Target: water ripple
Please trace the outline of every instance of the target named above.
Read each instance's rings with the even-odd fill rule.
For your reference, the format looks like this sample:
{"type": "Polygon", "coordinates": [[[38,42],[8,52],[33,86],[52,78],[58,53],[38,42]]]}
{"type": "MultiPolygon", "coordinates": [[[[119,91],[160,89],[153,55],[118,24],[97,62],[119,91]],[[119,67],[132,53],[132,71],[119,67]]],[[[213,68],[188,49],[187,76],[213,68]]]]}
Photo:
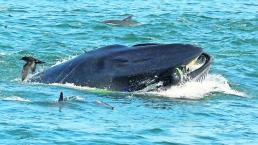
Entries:
{"type": "Polygon", "coordinates": [[[1,72],[0,81],[0,144],[122,144],[250,144],[257,144],[257,122],[258,118],[257,109],[258,74],[257,70],[258,54],[257,48],[258,42],[257,24],[258,26],[257,2],[248,0],[208,1],[172,1],[168,0],[154,1],[141,1],[135,0],[129,1],[119,0],[115,1],[49,0],[38,1],[34,0],[11,0],[7,1],[0,1],[0,67],[1,72]],[[203,47],[205,51],[215,57],[211,69],[211,74],[203,83],[191,82],[184,87],[172,87],[166,91],[152,92],[123,93],[78,86],[71,84],[40,84],[22,83],[20,77],[23,62],[18,60],[25,55],[32,55],[48,62],[37,68],[38,72],[77,56],[82,53],[107,45],[116,44],[133,45],[137,43],[154,43],[188,43],[203,47]],[[134,15],[133,19],[140,24],[128,27],[124,26],[109,26],[101,22],[110,19],[121,19],[130,14],[134,15]],[[68,96],[80,96],[77,100],[66,102],[60,113],[57,100],[61,90],[68,96]],[[96,104],[97,99],[115,106],[115,111],[96,104]]]}

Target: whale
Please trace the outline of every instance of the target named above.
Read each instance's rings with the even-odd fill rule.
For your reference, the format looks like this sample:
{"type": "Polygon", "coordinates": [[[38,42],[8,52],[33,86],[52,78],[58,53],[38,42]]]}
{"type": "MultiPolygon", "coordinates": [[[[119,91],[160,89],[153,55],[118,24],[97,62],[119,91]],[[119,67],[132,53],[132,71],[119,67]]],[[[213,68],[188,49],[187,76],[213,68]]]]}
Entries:
{"type": "Polygon", "coordinates": [[[106,89],[114,91],[131,92],[144,90],[149,91],[166,89],[175,85],[180,85],[192,80],[197,81],[202,81],[208,73],[212,62],[212,57],[208,54],[204,52],[202,48],[193,45],[176,43],[168,44],[147,43],[143,44],[139,44],[128,46],[118,44],[106,46],[84,53],[60,64],[51,67],[31,77],[30,81],[49,84],[54,83],[58,83],[62,84],[69,83],[80,86],[84,86],[103,89],[106,89]]]}
{"type": "Polygon", "coordinates": [[[107,20],[102,22],[109,25],[118,25],[125,26],[129,26],[137,24],[138,23],[132,20],[133,15],[131,15],[121,20],[107,20]]]}

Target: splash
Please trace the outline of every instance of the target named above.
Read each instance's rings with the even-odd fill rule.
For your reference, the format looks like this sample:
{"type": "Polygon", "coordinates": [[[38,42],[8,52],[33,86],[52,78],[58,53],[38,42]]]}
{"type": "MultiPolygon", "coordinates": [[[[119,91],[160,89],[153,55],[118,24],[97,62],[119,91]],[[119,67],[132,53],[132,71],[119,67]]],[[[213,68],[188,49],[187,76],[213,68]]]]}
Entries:
{"type": "MultiPolygon", "coordinates": [[[[83,86],[75,85],[72,83],[67,83],[63,84],[57,83],[53,83],[49,85],[58,86],[59,86],[68,88],[80,90],[84,90],[89,92],[102,94],[113,93],[118,93],[117,91],[113,91],[106,89],[102,89],[91,87],[83,86]]],[[[123,93],[122,91],[121,93],[123,93]]]]}
{"type": "MultiPolygon", "coordinates": [[[[0,52],[0,58],[6,56],[6,53],[4,52],[0,52]]],[[[0,60],[0,63],[4,63],[5,61],[4,60],[0,60]]]]}
{"type": "Polygon", "coordinates": [[[85,98],[84,98],[80,96],[75,96],[74,99],[75,97],[75,101],[79,101],[82,102],[86,101],[85,98]]]}
{"type": "MultiPolygon", "coordinates": [[[[79,55],[71,55],[73,56],[68,56],[68,57],[57,61],[56,63],[51,66],[50,67],[50,68],[56,66],[72,59],[76,57],[77,56],[79,55]]],[[[37,75],[45,70],[45,67],[39,67],[34,74],[29,74],[26,80],[25,81],[29,80],[35,76],[37,76],[37,75]]],[[[19,77],[17,80],[17,78],[14,80],[12,81],[19,81],[20,79],[19,77]]]]}
{"type": "Polygon", "coordinates": [[[7,54],[4,52],[0,52],[0,56],[5,56],[7,54]]]}
{"type": "Polygon", "coordinates": [[[74,58],[78,56],[79,55],[74,55],[70,56],[66,57],[68,58],[64,58],[60,60],[59,60],[53,65],[51,67],[61,64],[74,58]]]}
{"type": "MultiPolygon", "coordinates": [[[[70,97],[66,97],[66,102],[75,101],[81,102],[85,102],[86,101],[85,98],[84,98],[80,96],[68,96],[70,97]]],[[[55,101],[58,102],[58,100],[55,101]]]]}
{"type": "Polygon", "coordinates": [[[145,94],[150,95],[156,95],[160,96],[173,98],[180,99],[199,99],[203,98],[208,95],[214,93],[221,93],[233,95],[237,96],[246,97],[247,95],[245,93],[235,90],[231,88],[227,79],[220,75],[210,74],[201,82],[198,82],[192,81],[180,86],[173,86],[170,88],[164,91],[152,92],[145,92],[145,94]]]}
{"type": "Polygon", "coordinates": [[[17,96],[10,96],[8,97],[0,97],[0,100],[7,101],[12,101],[25,102],[32,102],[30,100],[17,96]]]}
{"type": "MultiPolygon", "coordinates": [[[[221,75],[213,74],[209,74],[202,82],[198,82],[192,81],[180,86],[173,86],[168,89],[164,91],[153,91],[149,92],[144,90],[137,92],[132,93],[134,94],[157,96],[166,97],[178,99],[201,99],[213,93],[220,93],[244,97],[248,96],[244,93],[234,89],[230,87],[230,85],[227,79],[221,75]]],[[[94,93],[103,94],[123,94],[127,95],[130,94],[126,92],[122,92],[112,91],[107,89],[103,89],[93,88],[85,86],[77,86],[73,84],[68,83],[64,84],[54,83],[50,85],[65,87],[74,89],[83,90],[94,93]]]]}

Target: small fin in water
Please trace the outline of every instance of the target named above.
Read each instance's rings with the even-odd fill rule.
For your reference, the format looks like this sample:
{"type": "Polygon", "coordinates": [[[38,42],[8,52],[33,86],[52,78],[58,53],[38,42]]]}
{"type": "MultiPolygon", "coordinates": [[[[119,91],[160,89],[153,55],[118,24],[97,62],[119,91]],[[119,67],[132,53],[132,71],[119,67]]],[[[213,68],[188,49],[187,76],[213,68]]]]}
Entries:
{"type": "Polygon", "coordinates": [[[131,15],[123,19],[123,21],[131,21],[133,16],[134,15],[131,15]]]}
{"type": "Polygon", "coordinates": [[[60,92],[60,95],[58,101],[59,112],[62,112],[62,109],[64,105],[63,101],[64,103],[64,99],[63,92],[60,92]]]}
{"type": "Polygon", "coordinates": [[[63,92],[60,92],[60,96],[59,97],[58,102],[64,101],[63,92]]]}

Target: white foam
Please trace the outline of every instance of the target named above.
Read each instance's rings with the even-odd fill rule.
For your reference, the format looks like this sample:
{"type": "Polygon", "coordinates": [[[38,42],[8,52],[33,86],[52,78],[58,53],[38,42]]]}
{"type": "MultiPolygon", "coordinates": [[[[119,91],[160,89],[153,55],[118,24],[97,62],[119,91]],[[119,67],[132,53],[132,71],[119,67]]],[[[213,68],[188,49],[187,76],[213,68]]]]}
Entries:
{"type": "Polygon", "coordinates": [[[8,10],[8,7],[6,7],[2,5],[1,7],[0,5],[0,12],[3,12],[8,10]]]}
{"type": "Polygon", "coordinates": [[[78,101],[82,102],[86,101],[85,98],[84,98],[80,96],[70,96],[72,97],[67,97],[72,101],[78,101]]]}
{"type": "Polygon", "coordinates": [[[200,99],[205,97],[212,93],[221,93],[234,95],[244,97],[248,96],[245,93],[232,89],[229,84],[227,80],[227,79],[220,75],[210,74],[201,82],[196,82],[192,81],[180,86],[173,86],[170,88],[164,91],[154,92],[146,92],[144,93],[148,95],[148,94],[161,96],[173,98],[182,99],[200,99]]]}
{"type": "Polygon", "coordinates": [[[0,52],[0,56],[5,56],[7,54],[4,52],[0,52]]]}
{"type": "Polygon", "coordinates": [[[75,96],[75,100],[78,101],[85,101],[85,98],[79,96],[75,96]]]}
{"type": "MultiPolygon", "coordinates": [[[[72,59],[76,57],[77,56],[79,55],[75,55],[73,56],[69,56],[66,58],[59,60],[54,64],[51,66],[50,67],[50,68],[63,63],[72,59]]],[[[45,70],[45,69],[44,65],[43,67],[39,67],[34,74],[29,74],[26,80],[25,79],[25,83],[27,79],[28,80],[32,78],[32,77],[37,75],[45,70]]]]}
{"type": "Polygon", "coordinates": [[[7,97],[0,97],[0,100],[7,101],[13,101],[26,102],[32,102],[28,99],[27,99],[17,96],[11,96],[7,97]]]}
{"type": "Polygon", "coordinates": [[[53,84],[49,84],[55,86],[60,86],[70,88],[81,90],[94,90],[98,88],[93,88],[85,86],[81,86],[75,85],[72,83],[67,83],[63,84],[57,83],[51,83],[53,84]]]}
{"type": "MultiPolygon", "coordinates": [[[[85,98],[84,98],[80,96],[67,96],[69,97],[64,96],[66,97],[66,101],[74,101],[85,102],[86,101],[85,98]]],[[[55,101],[58,102],[58,100],[55,101]]]]}
{"type": "Polygon", "coordinates": [[[59,60],[53,65],[51,67],[61,64],[74,58],[78,56],[79,55],[75,55],[73,56],[69,56],[66,58],[59,60]]]}
{"type": "MultiPolygon", "coordinates": [[[[157,96],[168,97],[178,99],[200,99],[205,97],[213,93],[220,93],[233,95],[242,97],[246,97],[247,96],[245,93],[235,90],[234,89],[230,87],[228,80],[221,75],[211,74],[210,74],[201,82],[197,82],[193,81],[185,83],[184,85],[178,86],[173,86],[170,88],[166,90],[162,91],[156,91],[148,92],[144,91],[136,92],[135,94],[147,95],[151,95],[151,96],[155,95],[157,96]]],[[[59,86],[61,86],[75,89],[82,90],[90,91],[98,93],[112,93],[111,91],[104,89],[93,88],[84,86],[77,86],[73,84],[68,83],[64,84],[54,83],[50,85],[59,86]]],[[[113,92],[113,93],[116,93],[127,94],[129,93],[123,92],[113,92]]]]}

